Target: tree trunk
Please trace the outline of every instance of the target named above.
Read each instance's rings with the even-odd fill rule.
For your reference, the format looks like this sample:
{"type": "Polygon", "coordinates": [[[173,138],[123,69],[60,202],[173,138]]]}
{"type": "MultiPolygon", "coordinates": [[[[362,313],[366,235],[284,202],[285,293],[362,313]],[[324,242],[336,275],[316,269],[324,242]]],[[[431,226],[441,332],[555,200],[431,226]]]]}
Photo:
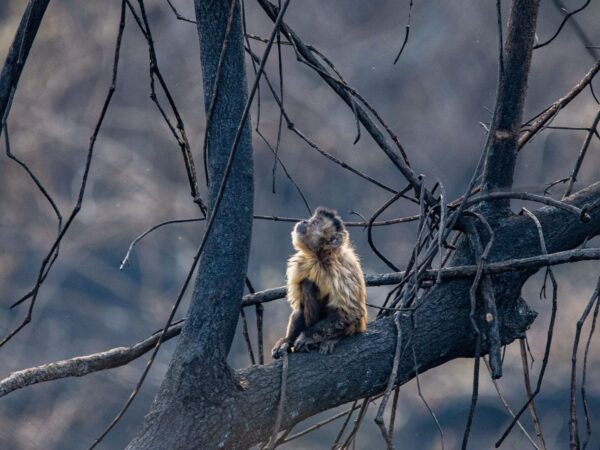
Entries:
{"type": "MultiPolygon", "coordinates": [[[[253,168],[250,123],[247,119],[222,200],[200,261],[188,317],[164,380],[140,433],[128,446],[132,449],[217,448],[223,438],[221,424],[228,421],[235,412],[232,395],[236,390],[232,372],[225,362],[236,329],[248,260],[253,216],[253,168]]],[[[247,91],[239,3],[231,24],[231,30],[222,68],[208,137],[209,213],[213,214],[213,209],[234,139],[247,99],[247,91]]],[[[195,4],[197,17],[206,112],[208,112],[216,79],[217,67],[225,37],[231,2],[224,0],[196,0],[195,4]]]]}

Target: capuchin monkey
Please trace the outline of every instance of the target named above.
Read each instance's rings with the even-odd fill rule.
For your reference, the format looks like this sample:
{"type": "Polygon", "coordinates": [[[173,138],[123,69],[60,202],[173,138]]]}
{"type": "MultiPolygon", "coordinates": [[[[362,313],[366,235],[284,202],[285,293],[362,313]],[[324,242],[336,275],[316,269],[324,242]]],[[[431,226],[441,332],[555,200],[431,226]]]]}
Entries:
{"type": "Polygon", "coordinates": [[[288,260],[287,273],[287,297],[292,310],[288,324],[286,336],[278,341],[271,352],[274,359],[281,358],[286,351],[304,352],[317,350],[322,354],[330,354],[339,339],[366,330],[367,311],[366,306],[366,289],[363,272],[359,260],[349,239],[349,235],[342,221],[336,211],[319,207],[311,217],[296,224],[291,234],[293,246],[297,252],[288,260]]]}

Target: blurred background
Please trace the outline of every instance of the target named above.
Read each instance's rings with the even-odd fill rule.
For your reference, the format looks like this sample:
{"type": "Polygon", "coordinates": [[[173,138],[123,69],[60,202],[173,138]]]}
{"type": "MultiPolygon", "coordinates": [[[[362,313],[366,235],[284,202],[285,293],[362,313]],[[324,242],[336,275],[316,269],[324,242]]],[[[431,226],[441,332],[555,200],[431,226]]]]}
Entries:
{"type": "MultiPolygon", "coordinates": [[[[128,14],[116,92],[98,140],[82,211],[61,244],[60,256],[39,295],[32,323],[0,351],[2,378],[19,369],[135,343],[162,327],[203,233],[202,223],[169,225],[145,237],[132,252],[129,266],[118,269],[131,241],[149,227],[166,220],[200,216],[191,199],[180,151],[149,95],[148,50],[138,28],[128,14]]],[[[285,19],[304,40],[327,54],[348,82],[377,109],[398,135],[416,172],[425,174],[430,185],[441,179],[451,199],[463,194],[484,143],[485,131],[479,123],[489,121],[494,104],[497,65],[496,4],[474,0],[414,2],[409,42],[397,64],[392,64],[404,37],[409,1],[307,0],[292,3],[285,19]]],[[[88,144],[110,82],[120,2],[51,1],[20,81],[9,121],[12,149],[41,179],[66,216],[76,201],[88,144]]],[[[84,377],[36,385],[0,399],[0,447],[8,449],[86,449],[116,414],[136,383],[147,357],[126,366],[84,377]]],[[[56,219],[50,207],[23,170],[5,156],[3,143],[0,159],[0,330],[3,335],[22,321],[27,308],[9,309],[9,305],[32,288],[41,262],[56,235],[56,219]]],[[[328,152],[395,188],[404,187],[403,179],[365,132],[355,146],[356,125],[351,110],[307,67],[297,62],[290,47],[282,47],[285,108],[296,126],[328,152]]],[[[576,322],[590,297],[600,271],[598,261],[558,267],[559,311],[550,362],[537,404],[548,448],[567,447],[570,358],[576,322]]],[[[181,112],[201,176],[201,150],[205,119],[196,26],[176,19],[165,0],[147,0],[146,7],[156,43],[159,64],[181,112]]],[[[369,217],[390,195],[324,159],[284,127],[279,155],[314,209],[318,204],[336,208],[345,220],[361,220],[352,211],[369,217]]],[[[553,44],[535,51],[524,117],[530,117],[567,92],[588,71],[595,59],[568,23],[553,44]]],[[[443,427],[446,448],[456,448],[461,442],[472,389],[472,360],[455,360],[420,376],[422,391],[443,427]]],[[[515,187],[541,193],[547,183],[569,175],[586,133],[581,131],[546,130],[520,153],[515,187]]],[[[285,261],[292,251],[289,235],[293,224],[256,220],[248,275],[258,290],[284,285],[285,261]]],[[[255,136],[256,214],[302,217],[308,213],[293,185],[278,166],[272,193],[273,154],[259,137],[255,136]]],[[[394,437],[402,448],[441,449],[437,429],[412,382],[402,387],[394,437]]],[[[138,398],[117,427],[104,440],[103,449],[123,448],[136,432],[165,372],[175,342],[165,343],[138,398]]],[[[471,448],[490,448],[510,421],[483,366],[480,393],[471,440],[471,448]]],[[[545,344],[550,300],[539,300],[541,277],[538,273],[524,287],[523,297],[540,313],[528,335],[533,355],[532,382],[536,382],[545,344]]],[[[409,224],[375,229],[375,240],[396,265],[406,264],[415,239],[415,227],[409,224]]],[[[518,410],[525,398],[518,343],[508,346],[500,388],[513,409],[518,410]]],[[[591,346],[587,382],[593,431],[590,449],[600,446],[600,344],[597,337],[591,346]]],[[[590,127],[599,107],[587,90],[554,120],[554,125],[590,127]]],[[[4,60],[27,2],[23,0],[0,1],[0,62],[4,60]]],[[[274,341],[284,333],[289,306],[282,300],[265,305],[265,340],[266,360],[274,341]]],[[[279,112],[263,84],[259,128],[272,143],[276,141],[279,112]]],[[[341,425],[339,421],[283,447],[291,449],[329,448],[341,425]]],[[[537,33],[541,42],[553,35],[564,15],[551,1],[542,3],[537,33]]],[[[368,274],[388,271],[367,246],[366,232],[354,227],[350,232],[368,274]]],[[[595,45],[600,45],[600,3],[594,2],[576,19],[595,45]]],[[[267,37],[273,25],[255,2],[246,2],[248,32],[267,37]]],[[[600,144],[593,140],[577,186],[600,180],[600,144]]],[[[356,443],[359,449],[385,448],[370,410],[356,443]]],[[[250,363],[240,331],[230,356],[233,367],[245,367],[250,363]]],[[[416,205],[399,201],[381,218],[393,218],[417,212],[416,205]]],[[[516,428],[501,448],[520,449],[530,445],[516,428]]],[[[182,15],[193,18],[192,0],[172,0],[182,15]]],[[[369,302],[381,304],[389,288],[369,288],[369,302]]],[[[273,81],[278,81],[275,52],[267,69],[273,81]]],[[[254,310],[246,309],[256,350],[254,310]]],[[[535,436],[528,414],[523,415],[524,426],[535,436]]],[[[307,421],[307,425],[330,415],[331,411],[307,421]]],[[[582,2],[566,1],[569,10],[582,2]]],[[[252,42],[260,55],[264,44],[252,42]]]]}

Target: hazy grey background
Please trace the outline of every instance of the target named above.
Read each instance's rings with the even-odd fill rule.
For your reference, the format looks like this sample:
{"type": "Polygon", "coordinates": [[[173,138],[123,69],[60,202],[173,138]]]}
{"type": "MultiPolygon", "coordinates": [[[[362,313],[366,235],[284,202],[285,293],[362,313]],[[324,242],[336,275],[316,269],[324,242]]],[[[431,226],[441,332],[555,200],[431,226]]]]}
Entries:
{"type": "MultiPolygon", "coordinates": [[[[202,224],[174,225],[156,232],[139,243],[125,271],[117,270],[131,240],[153,224],[169,219],[194,217],[199,214],[190,197],[179,149],[149,98],[147,47],[130,15],[128,17],[116,94],[98,141],[83,209],[61,245],[61,255],[39,296],[32,323],[0,351],[2,377],[18,369],[137,342],[163,325],[203,231],[202,224]]],[[[495,1],[415,1],[409,44],[396,67],[391,64],[403,39],[409,1],[307,0],[292,2],[286,20],[304,39],[328,55],[350,83],[372,103],[398,134],[416,172],[425,174],[431,185],[439,177],[451,196],[461,195],[485,140],[480,122],[489,120],[495,92],[497,47],[495,1]]],[[[52,1],[20,82],[9,122],[13,150],[40,176],[66,215],[76,198],[88,142],[109,84],[120,1],[52,1]]],[[[128,366],[84,377],[33,386],[0,399],[0,447],[10,449],[86,449],[116,414],[139,377],[145,357],[128,366]]],[[[2,154],[0,160],[0,330],[3,334],[20,322],[26,309],[8,310],[9,305],[32,286],[40,264],[57,230],[51,209],[22,170],[2,154]]],[[[284,47],[285,100],[288,112],[299,129],[336,156],[394,187],[403,187],[403,179],[365,133],[354,147],[355,123],[351,112],[313,72],[296,62],[292,50],[284,47]]],[[[600,264],[591,261],[558,270],[560,305],[552,356],[538,405],[549,448],[563,448],[567,445],[568,385],[574,324],[592,292],[600,264]]],[[[196,26],[177,21],[163,0],[148,0],[147,8],[157,47],[159,62],[185,121],[199,169],[204,120],[196,26]]],[[[280,155],[314,207],[321,204],[337,208],[345,219],[353,220],[352,210],[369,217],[390,195],[330,163],[285,130],[280,155]]],[[[529,117],[570,89],[594,62],[568,24],[554,45],[535,51],[525,116],[529,117]]],[[[422,390],[443,425],[447,448],[457,448],[462,437],[472,384],[472,360],[456,360],[421,376],[422,390]]],[[[582,132],[548,130],[520,153],[516,184],[535,191],[546,183],[568,175],[583,138],[582,132]]],[[[291,253],[290,224],[255,221],[249,275],[258,290],[283,285],[286,257],[291,253]]],[[[271,191],[273,155],[258,137],[254,142],[256,174],[255,212],[259,214],[302,216],[307,213],[294,188],[278,168],[275,195],[271,191]]],[[[400,448],[441,448],[434,424],[411,383],[402,388],[395,436],[400,448]]],[[[173,342],[165,344],[142,391],[121,423],[105,440],[103,449],[122,448],[136,431],[166,369],[173,342]]],[[[486,373],[482,373],[480,402],[475,417],[471,448],[491,448],[508,420],[486,373]]],[[[405,264],[414,240],[414,227],[401,225],[375,231],[376,242],[396,264],[405,264]]],[[[539,275],[528,282],[523,295],[540,314],[529,335],[535,358],[534,381],[541,362],[550,302],[538,300],[539,275]]],[[[518,344],[508,348],[501,387],[516,410],[524,399],[518,344]]],[[[600,357],[597,338],[591,349],[588,378],[594,433],[591,449],[600,445],[600,357]]],[[[26,4],[25,0],[0,1],[0,57],[3,61],[26,4]]],[[[555,124],[589,127],[598,108],[587,90],[555,120],[555,124]]],[[[265,306],[265,350],[284,332],[288,305],[280,301],[265,306]]],[[[328,448],[341,424],[337,423],[286,447],[292,449],[328,448]]],[[[364,231],[350,230],[368,274],[388,270],[369,250],[364,231]]],[[[600,44],[600,3],[594,2],[577,18],[596,45],[600,44]]],[[[541,41],[552,35],[562,17],[549,0],[543,2],[538,28],[541,41]]],[[[273,142],[276,136],[278,111],[263,89],[260,127],[273,142]]],[[[595,139],[580,178],[581,186],[600,179],[600,147],[595,139]]],[[[248,31],[267,36],[272,25],[255,3],[247,2],[248,31]]],[[[370,415],[357,440],[357,449],[371,449],[385,446],[370,415]]],[[[238,335],[230,359],[235,368],[249,364],[242,339],[238,335]]],[[[527,448],[520,432],[515,430],[502,448],[527,448]]],[[[414,205],[399,202],[385,217],[415,213],[414,205]]],[[[192,1],[176,0],[180,12],[193,18],[192,1]]],[[[387,289],[370,289],[369,302],[382,302],[387,289]]],[[[275,81],[275,63],[268,70],[275,81]]],[[[523,420],[533,435],[528,416],[523,420]]],[[[247,310],[252,327],[255,315],[247,310]]],[[[565,2],[573,8],[583,2],[565,2]]],[[[257,52],[264,44],[252,43],[257,52]]]]}

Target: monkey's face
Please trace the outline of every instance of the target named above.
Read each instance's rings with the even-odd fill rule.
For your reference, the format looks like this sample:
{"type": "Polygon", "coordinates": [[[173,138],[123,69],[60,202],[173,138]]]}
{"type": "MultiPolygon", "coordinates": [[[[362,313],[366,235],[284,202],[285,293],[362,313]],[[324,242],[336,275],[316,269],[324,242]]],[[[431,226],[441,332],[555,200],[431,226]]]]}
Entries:
{"type": "Polygon", "coordinates": [[[295,249],[299,251],[308,251],[316,254],[329,251],[333,251],[341,246],[347,238],[347,232],[339,216],[336,211],[319,207],[311,217],[296,224],[292,233],[292,240],[295,249]]]}

